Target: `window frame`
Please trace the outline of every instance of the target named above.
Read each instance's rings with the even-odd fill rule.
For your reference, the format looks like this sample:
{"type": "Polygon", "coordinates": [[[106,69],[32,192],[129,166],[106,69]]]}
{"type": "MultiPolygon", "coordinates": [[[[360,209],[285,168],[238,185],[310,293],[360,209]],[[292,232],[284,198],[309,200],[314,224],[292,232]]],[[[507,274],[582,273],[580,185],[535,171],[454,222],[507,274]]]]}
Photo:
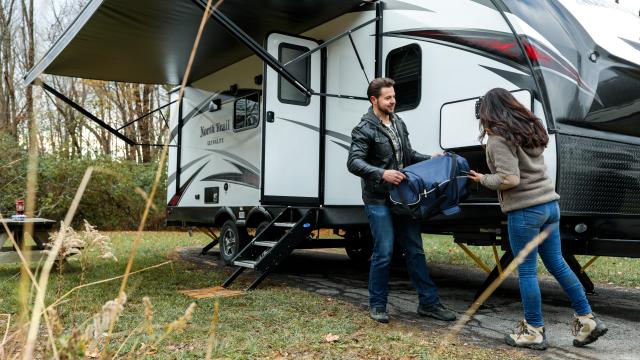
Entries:
{"type": "MultiPolygon", "coordinates": [[[[233,104],[233,113],[232,124],[233,132],[240,132],[258,127],[260,124],[261,119],[260,118],[260,94],[258,90],[254,92],[250,93],[238,98],[234,99],[233,104]],[[250,97],[254,96],[255,95],[257,99],[256,103],[258,107],[257,116],[257,122],[253,125],[236,128],[236,122],[237,108],[236,106],[239,101],[247,101],[250,97]]],[[[247,113],[247,107],[245,104],[244,122],[246,125],[247,113]]]]}
{"type": "MultiPolygon", "coordinates": [[[[304,102],[291,100],[286,99],[282,97],[282,80],[292,86],[289,82],[283,79],[281,75],[278,75],[278,81],[277,85],[278,91],[278,100],[282,103],[307,107],[311,102],[310,97],[305,95],[301,93],[300,94],[304,96],[306,100],[304,102]]],[[[284,48],[294,50],[300,50],[303,54],[311,50],[307,47],[303,46],[289,43],[283,43],[285,42],[279,44],[278,49],[278,60],[282,65],[282,52],[284,48]]],[[[307,67],[306,72],[306,84],[310,84],[311,80],[311,57],[305,57],[307,58],[297,61],[302,61],[306,62],[307,67]]]]}
{"type": "MultiPolygon", "coordinates": [[[[415,101],[404,105],[406,106],[395,112],[400,112],[407,111],[415,109],[419,106],[421,102],[422,88],[422,50],[419,44],[415,43],[410,44],[402,46],[394,49],[389,52],[386,57],[385,62],[385,66],[386,76],[392,78],[390,72],[390,60],[392,56],[397,54],[403,51],[407,51],[412,49],[416,50],[418,57],[418,63],[419,65],[417,70],[418,82],[417,97],[415,101]]],[[[398,100],[396,97],[396,109],[398,108],[398,100]]],[[[398,82],[394,79],[397,85],[398,82]]]]}

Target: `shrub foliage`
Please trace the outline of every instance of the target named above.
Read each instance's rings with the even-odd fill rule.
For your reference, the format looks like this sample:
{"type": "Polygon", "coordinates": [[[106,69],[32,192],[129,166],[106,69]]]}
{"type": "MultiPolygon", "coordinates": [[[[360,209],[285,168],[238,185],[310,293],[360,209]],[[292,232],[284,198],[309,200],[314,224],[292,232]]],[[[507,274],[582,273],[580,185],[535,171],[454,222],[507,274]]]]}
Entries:
{"type": "MultiPolygon", "coordinates": [[[[89,165],[94,167],[93,174],[78,208],[73,226],[80,226],[83,218],[103,230],[129,230],[137,228],[146,203],[145,194],[150,194],[158,163],[154,162],[144,164],[107,158],[88,158],[64,159],[54,155],[41,155],[38,160],[38,177],[36,215],[58,221],[64,218],[84,174],[89,165]]],[[[15,213],[15,199],[26,198],[27,166],[27,151],[10,138],[0,133],[0,210],[4,218],[15,213]]],[[[161,179],[147,223],[147,229],[158,229],[164,226],[166,202],[166,171],[163,170],[161,179]]]]}

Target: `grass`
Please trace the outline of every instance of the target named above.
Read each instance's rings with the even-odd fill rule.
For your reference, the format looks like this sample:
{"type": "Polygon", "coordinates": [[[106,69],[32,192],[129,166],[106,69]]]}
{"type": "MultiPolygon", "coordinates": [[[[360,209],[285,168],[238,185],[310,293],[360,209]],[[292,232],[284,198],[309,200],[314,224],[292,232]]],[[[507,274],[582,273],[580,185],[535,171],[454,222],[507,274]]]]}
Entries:
{"type": "MultiPolygon", "coordinates": [[[[627,258],[599,257],[586,271],[590,278],[596,283],[619,286],[632,287],[640,289],[640,263],[639,259],[627,258]]],[[[458,245],[454,244],[450,236],[428,235],[423,235],[424,248],[429,262],[434,263],[461,265],[473,267],[477,266],[470,257],[469,258],[458,245]]],[[[486,264],[491,268],[495,265],[494,255],[491,247],[468,246],[486,264]]],[[[576,259],[583,265],[587,263],[593,256],[576,256],[576,259]]],[[[539,258],[538,267],[539,273],[549,275],[539,258]]],[[[503,253],[498,247],[498,253],[500,257],[503,253]]]]}
{"type": "MultiPolygon", "coordinates": [[[[427,331],[395,322],[388,326],[379,325],[369,320],[364,309],[332,298],[283,286],[268,280],[258,290],[239,297],[219,299],[220,317],[214,358],[399,358],[432,358],[442,333],[438,331],[427,331]],[[327,341],[327,335],[337,336],[337,341],[327,341]]],[[[182,290],[202,288],[222,283],[229,271],[204,271],[183,263],[176,262],[152,270],[132,275],[127,290],[128,300],[123,313],[115,328],[112,343],[112,352],[123,343],[132,330],[141,327],[144,321],[143,297],[148,295],[154,307],[153,321],[157,331],[162,332],[163,326],[182,316],[193,299],[178,293],[182,290]]],[[[149,346],[154,340],[141,332],[130,336],[120,354],[152,359],[203,359],[213,312],[214,301],[210,299],[195,300],[197,305],[189,328],[181,333],[174,333],[156,346],[149,346]]],[[[103,304],[116,296],[120,284],[117,280],[84,288],[68,298],[57,309],[66,332],[90,319],[92,315],[99,312],[103,304]]],[[[203,246],[209,239],[200,234],[190,238],[186,233],[168,232],[149,232],[144,234],[133,271],[166,261],[176,246],[203,246]]],[[[595,282],[623,286],[639,287],[638,263],[635,259],[601,258],[587,271],[595,282]]],[[[84,284],[121,275],[135,234],[130,232],[105,233],[111,237],[118,262],[93,260],[84,275],[84,284]]],[[[447,236],[424,235],[425,252],[430,262],[474,266],[473,261],[447,236]]],[[[4,264],[0,269],[0,313],[16,314],[18,309],[17,290],[19,268],[17,264],[4,264]]],[[[488,359],[525,357],[517,352],[503,349],[490,349],[458,344],[448,348],[441,358],[488,359]]],[[[79,284],[82,273],[79,262],[73,259],[65,265],[63,277],[53,274],[45,303],[50,304],[61,294],[79,284]]],[[[491,247],[470,247],[490,267],[494,262],[491,247]]],[[[590,257],[579,257],[579,261],[584,264],[590,257]]]]}
{"type": "MultiPolygon", "coordinates": [[[[220,318],[214,357],[235,359],[256,358],[382,358],[432,359],[441,333],[424,331],[395,322],[388,326],[380,325],[370,321],[364,309],[338,300],[273,283],[268,280],[258,290],[239,297],[220,299],[220,318]],[[327,341],[328,334],[339,337],[334,341],[327,341]]],[[[176,292],[180,290],[208,287],[223,282],[226,273],[203,271],[178,262],[148,271],[132,275],[127,290],[128,300],[123,313],[114,330],[114,337],[111,343],[112,352],[121,345],[133,330],[142,326],[144,319],[143,297],[148,295],[154,307],[153,321],[158,331],[162,331],[162,324],[167,324],[183,315],[185,310],[194,300],[176,292]]],[[[195,300],[197,305],[190,326],[183,333],[174,333],[156,346],[150,346],[153,340],[143,333],[136,333],[130,337],[120,353],[137,358],[170,359],[203,359],[209,334],[214,301],[210,299],[195,300]]],[[[93,314],[98,313],[105,302],[116,297],[120,282],[116,280],[81,289],[58,307],[58,313],[66,332],[90,319],[93,314]]],[[[133,271],[166,261],[173,248],[180,246],[202,246],[209,240],[200,234],[190,239],[185,233],[163,232],[144,233],[133,271]]],[[[107,233],[112,239],[115,254],[120,262],[95,260],[84,274],[86,283],[121,275],[124,269],[128,250],[134,239],[134,232],[107,233]]],[[[505,349],[489,349],[460,344],[448,347],[440,358],[455,359],[525,358],[519,353],[505,349]]],[[[0,313],[16,313],[18,309],[17,294],[18,264],[0,265],[0,293],[4,294],[0,303],[0,313]]],[[[63,293],[79,284],[81,273],[80,264],[74,259],[64,266],[64,276],[53,275],[45,303],[49,304],[55,300],[57,288],[63,293]]],[[[452,254],[445,246],[445,242],[438,239],[442,255],[452,254]]]]}

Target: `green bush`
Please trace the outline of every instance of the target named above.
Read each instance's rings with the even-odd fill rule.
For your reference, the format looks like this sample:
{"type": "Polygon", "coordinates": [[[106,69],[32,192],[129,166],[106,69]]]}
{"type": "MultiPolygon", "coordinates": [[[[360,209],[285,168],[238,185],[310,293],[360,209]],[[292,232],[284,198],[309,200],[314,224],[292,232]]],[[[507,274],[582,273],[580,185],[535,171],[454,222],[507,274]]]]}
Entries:
{"type": "MultiPolygon", "coordinates": [[[[94,166],[94,171],[79,205],[74,220],[74,228],[81,224],[81,220],[85,219],[102,230],[132,230],[137,228],[143,213],[146,202],[143,192],[150,195],[158,163],[141,164],[104,158],[94,159],[87,158],[71,159],[62,159],[54,155],[43,155],[38,160],[38,182],[36,214],[42,217],[58,220],[63,219],[74,197],[86,169],[90,166],[94,166]]],[[[5,137],[0,139],[0,150],[3,160],[0,166],[0,210],[5,217],[15,213],[15,199],[26,198],[26,171],[27,157],[26,150],[20,147],[14,142],[5,137]]],[[[147,220],[147,229],[158,229],[164,227],[166,212],[166,170],[163,170],[153,206],[147,220]]]]}
{"type": "Polygon", "coordinates": [[[24,190],[26,186],[26,150],[23,148],[9,136],[0,132],[0,212],[4,218],[15,212],[15,200],[19,198],[24,198],[24,190]]]}

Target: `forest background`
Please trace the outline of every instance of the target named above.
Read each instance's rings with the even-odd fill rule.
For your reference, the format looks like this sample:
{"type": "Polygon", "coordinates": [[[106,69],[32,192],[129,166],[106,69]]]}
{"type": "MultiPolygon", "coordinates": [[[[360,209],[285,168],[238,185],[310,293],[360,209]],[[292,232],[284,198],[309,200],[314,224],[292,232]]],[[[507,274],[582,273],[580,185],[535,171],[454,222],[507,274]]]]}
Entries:
{"type": "MultiPolygon", "coordinates": [[[[21,79],[56,41],[89,0],[0,0],[0,215],[7,217],[15,213],[15,200],[26,198],[27,161],[30,149],[38,154],[38,172],[35,216],[58,220],[63,219],[87,166],[93,166],[97,169],[89,184],[75,218],[78,222],[85,219],[103,230],[116,229],[123,230],[136,228],[145,203],[144,197],[151,189],[161,148],[156,146],[130,146],[61,101],[45,92],[39,86],[24,86],[21,79]]],[[[120,128],[167,103],[170,87],[154,85],[129,84],[42,75],[42,80],[114,128],[120,128]]],[[[139,144],[163,144],[167,131],[169,112],[167,107],[124,127],[122,132],[139,144]]],[[[166,180],[162,179],[147,227],[154,230],[164,226],[166,198],[166,180]]]]}

